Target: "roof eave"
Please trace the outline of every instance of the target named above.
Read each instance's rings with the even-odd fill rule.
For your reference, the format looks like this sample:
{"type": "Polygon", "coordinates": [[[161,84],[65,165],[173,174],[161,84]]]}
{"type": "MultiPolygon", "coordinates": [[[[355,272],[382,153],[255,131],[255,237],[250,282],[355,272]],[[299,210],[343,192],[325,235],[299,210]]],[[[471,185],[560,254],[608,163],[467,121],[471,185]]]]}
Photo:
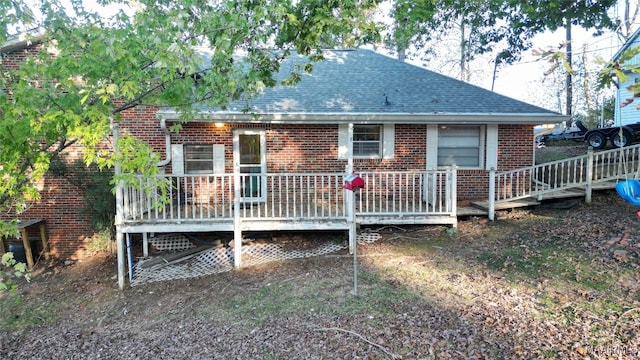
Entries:
{"type": "Polygon", "coordinates": [[[34,30],[28,32],[22,33],[10,39],[4,44],[0,47],[0,54],[3,54],[24,49],[36,45],[40,43],[45,39],[45,35],[38,31],[34,30]]]}
{"type": "MultiPolygon", "coordinates": [[[[540,113],[424,113],[291,113],[269,113],[265,114],[245,113],[202,112],[192,121],[205,122],[229,122],[286,124],[369,123],[383,123],[426,124],[430,123],[445,124],[531,124],[535,125],[561,122],[570,120],[570,116],[551,113],[546,114],[540,113]]],[[[157,118],[173,121],[180,120],[180,113],[172,110],[161,110],[156,114],[157,118]]]]}

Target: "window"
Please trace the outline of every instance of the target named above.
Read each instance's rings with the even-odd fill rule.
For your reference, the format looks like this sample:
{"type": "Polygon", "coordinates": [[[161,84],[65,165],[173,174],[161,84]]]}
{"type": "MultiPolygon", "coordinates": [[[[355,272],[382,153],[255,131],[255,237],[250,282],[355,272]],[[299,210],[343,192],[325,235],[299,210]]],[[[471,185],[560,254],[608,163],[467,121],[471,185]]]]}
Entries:
{"type": "Polygon", "coordinates": [[[437,166],[449,166],[454,165],[465,168],[477,168],[482,167],[483,149],[483,127],[474,125],[466,126],[439,126],[438,132],[437,166]]]}
{"type": "Polygon", "coordinates": [[[192,174],[213,173],[213,147],[210,145],[185,145],[184,149],[185,174],[192,174]]]}
{"type": "Polygon", "coordinates": [[[220,174],[225,172],[225,146],[221,144],[209,145],[194,145],[172,144],[172,172],[175,174],[220,174]]]}
{"type": "Polygon", "coordinates": [[[353,132],[353,157],[381,157],[381,126],[377,125],[354,125],[353,132]]]}
{"type": "MultiPolygon", "coordinates": [[[[395,128],[394,124],[385,124],[383,125],[353,125],[353,132],[352,140],[353,150],[353,157],[358,158],[372,158],[391,159],[394,157],[395,137],[395,128]]],[[[338,136],[338,159],[347,159],[349,140],[349,124],[340,124],[338,136]]]]}

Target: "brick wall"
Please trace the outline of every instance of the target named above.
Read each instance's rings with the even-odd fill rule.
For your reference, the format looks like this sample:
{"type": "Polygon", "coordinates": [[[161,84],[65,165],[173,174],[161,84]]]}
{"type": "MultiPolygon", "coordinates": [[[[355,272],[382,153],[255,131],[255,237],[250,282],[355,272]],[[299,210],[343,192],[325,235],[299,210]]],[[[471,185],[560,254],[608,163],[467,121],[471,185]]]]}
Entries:
{"type": "Polygon", "coordinates": [[[27,59],[32,58],[36,55],[41,48],[41,44],[35,44],[32,46],[2,54],[0,57],[0,66],[6,69],[18,69],[21,63],[27,59]]]}
{"type": "MultiPolygon", "coordinates": [[[[46,219],[46,228],[51,251],[54,256],[62,258],[79,258],[85,255],[85,246],[87,239],[91,234],[91,226],[90,215],[84,211],[84,202],[81,196],[78,196],[78,188],[62,177],[54,177],[49,172],[38,185],[41,190],[41,199],[33,200],[28,204],[28,208],[22,214],[16,214],[14,209],[5,209],[0,215],[0,219],[7,220],[16,218],[21,219],[42,218],[46,219]]],[[[24,60],[33,56],[40,50],[41,44],[35,44],[29,47],[2,54],[0,61],[0,67],[8,69],[17,69],[24,60]]],[[[80,148],[74,146],[65,151],[65,156],[72,160],[81,156],[80,148]]],[[[40,239],[38,226],[28,229],[28,236],[40,239]]],[[[18,241],[20,239],[10,238],[4,242],[18,241]]],[[[38,246],[42,245],[38,241],[38,246]]]]}
{"type": "MultiPolygon", "coordinates": [[[[51,253],[55,257],[66,259],[78,259],[88,256],[86,247],[93,233],[91,226],[91,214],[87,212],[81,191],[78,187],[73,184],[66,178],[75,174],[69,172],[63,176],[54,176],[49,172],[38,185],[40,192],[40,199],[32,200],[26,210],[22,214],[17,214],[12,210],[2,213],[0,217],[5,220],[17,218],[21,219],[44,218],[46,222],[46,230],[51,253]]],[[[80,149],[72,146],[64,155],[67,160],[71,161],[81,156],[80,149]]],[[[29,238],[40,238],[38,226],[28,229],[29,238]]],[[[5,242],[18,241],[20,239],[10,238],[5,242]]]]}
{"type": "MultiPolygon", "coordinates": [[[[197,144],[225,144],[226,172],[233,172],[233,129],[257,129],[266,130],[267,172],[343,172],[347,161],[338,159],[338,125],[330,125],[232,124],[228,123],[219,128],[213,123],[190,123],[178,134],[172,134],[172,143],[197,144]]],[[[426,125],[398,124],[395,128],[395,144],[394,157],[390,159],[354,159],[354,167],[359,171],[392,170],[398,171],[423,170],[426,166],[426,125]]],[[[498,170],[504,170],[532,165],[534,152],[531,125],[505,125],[499,127],[498,170]]],[[[458,196],[459,200],[486,198],[488,191],[488,172],[481,170],[458,170],[458,196]]],[[[164,152],[164,144],[158,150],[164,152]]]]}
{"type": "MultiPolygon", "coordinates": [[[[500,125],[498,131],[498,167],[497,171],[502,171],[530,166],[534,163],[534,151],[533,131],[531,125],[500,125]]],[[[488,195],[488,190],[489,172],[480,170],[458,170],[458,199],[463,200],[486,199],[488,195]]]]}

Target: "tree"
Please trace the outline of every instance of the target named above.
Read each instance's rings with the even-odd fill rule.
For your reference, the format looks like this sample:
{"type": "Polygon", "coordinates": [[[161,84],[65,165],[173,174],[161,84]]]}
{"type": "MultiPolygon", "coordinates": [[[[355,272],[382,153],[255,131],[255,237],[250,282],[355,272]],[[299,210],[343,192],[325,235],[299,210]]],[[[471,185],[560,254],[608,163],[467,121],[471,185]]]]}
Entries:
{"type": "Polygon", "coordinates": [[[395,26],[388,42],[400,53],[405,53],[411,46],[424,52],[427,56],[431,55],[436,51],[435,47],[445,42],[448,37],[453,37],[457,43],[457,49],[453,53],[457,54],[458,77],[462,80],[469,81],[469,63],[478,55],[493,51],[494,44],[483,40],[496,26],[495,17],[491,16],[489,9],[496,5],[496,1],[491,1],[423,0],[416,1],[410,0],[396,0],[392,14],[395,26]]]}
{"type": "Polygon", "coordinates": [[[635,1],[633,6],[629,0],[620,0],[619,2],[622,9],[622,14],[620,23],[616,31],[620,40],[624,43],[632,36],[635,31],[636,27],[636,23],[637,19],[640,14],[640,1],[635,1]]]}
{"type": "Polygon", "coordinates": [[[586,29],[594,29],[597,36],[605,29],[614,29],[616,24],[609,16],[608,10],[616,4],[617,0],[534,0],[525,2],[518,0],[503,0],[475,1],[447,0],[419,1],[420,5],[412,5],[412,0],[397,0],[394,13],[396,26],[394,34],[395,42],[400,49],[411,43],[422,44],[425,39],[432,40],[437,38],[433,35],[451,28],[455,21],[461,21],[469,31],[469,36],[461,38],[461,59],[471,60],[475,55],[493,51],[499,52],[501,60],[508,63],[517,60],[522,52],[531,48],[533,36],[548,30],[554,31],[563,27],[566,31],[566,42],[563,46],[567,72],[566,79],[566,113],[570,116],[572,105],[572,53],[571,42],[572,26],[581,26],[586,29]]]}
{"type": "MultiPolygon", "coordinates": [[[[329,34],[332,40],[351,47],[376,36],[375,26],[365,17],[365,11],[375,6],[377,0],[344,1],[330,0],[140,0],[136,2],[121,0],[101,0],[101,4],[111,9],[111,15],[105,17],[103,8],[92,8],[83,0],[70,0],[70,6],[59,0],[37,0],[37,6],[23,0],[0,0],[0,45],[12,39],[10,34],[34,28],[39,30],[31,38],[37,45],[38,53],[15,68],[0,67],[0,121],[0,208],[22,210],[28,198],[38,198],[36,183],[49,169],[51,162],[72,145],[82,145],[85,163],[108,167],[121,159],[123,171],[153,175],[158,171],[155,165],[159,158],[149,146],[131,137],[122,136],[118,154],[113,154],[100,146],[110,133],[110,123],[119,121],[123,112],[137,106],[172,106],[183,111],[185,122],[193,115],[192,105],[196,103],[214,107],[224,107],[234,100],[258,94],[263,88],[276,85],[273,74],[278,71],[280,62],[294,51],[308,55],[313,60],[321,60],[320,47],[329,34]],[[198,48],[207,49],[205,60],[198,48]]],[[[299,72],[312,70],[311,62],[292,75],[287,83],[294,84],[300,77],[299,72]]]]}

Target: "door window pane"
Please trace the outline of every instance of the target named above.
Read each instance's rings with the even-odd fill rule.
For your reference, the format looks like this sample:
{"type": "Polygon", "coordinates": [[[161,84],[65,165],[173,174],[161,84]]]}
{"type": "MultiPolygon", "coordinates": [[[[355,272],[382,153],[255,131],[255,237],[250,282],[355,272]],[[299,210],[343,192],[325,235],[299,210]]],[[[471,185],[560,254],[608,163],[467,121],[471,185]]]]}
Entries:
{"type": "Polygon", "coordinates": [[[239,137],[240,165],[244,165],[255,164],[260,165],[261,163],[260,135],[257,134],[253,135],[245,135],[241,134],[239,137]]]}

